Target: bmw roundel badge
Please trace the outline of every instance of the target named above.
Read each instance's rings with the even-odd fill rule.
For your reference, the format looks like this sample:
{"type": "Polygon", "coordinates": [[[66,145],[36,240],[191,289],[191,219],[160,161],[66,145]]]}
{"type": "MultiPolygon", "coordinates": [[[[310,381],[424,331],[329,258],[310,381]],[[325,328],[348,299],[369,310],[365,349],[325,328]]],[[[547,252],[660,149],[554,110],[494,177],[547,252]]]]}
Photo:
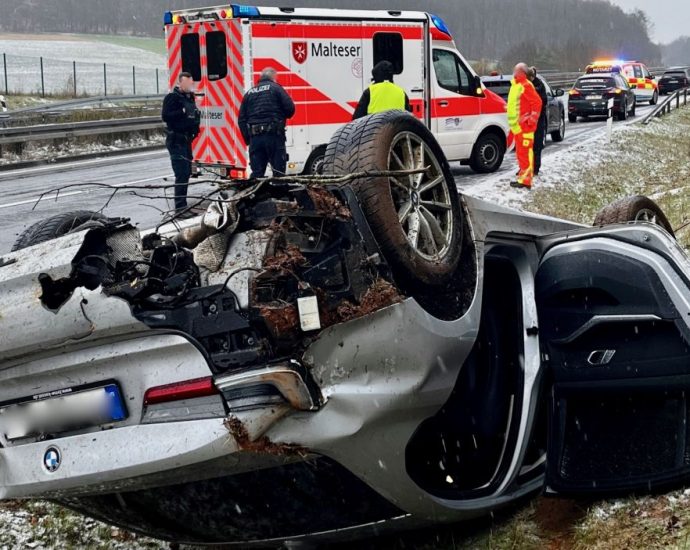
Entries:
{"type": "Polygon", "coordinates": [[[59,449],[51,445],[45,452],[43,458],[43,464],[47,471],[51,473],[55,472],[59,467],[61,463],[61,455],[59,449]]]}

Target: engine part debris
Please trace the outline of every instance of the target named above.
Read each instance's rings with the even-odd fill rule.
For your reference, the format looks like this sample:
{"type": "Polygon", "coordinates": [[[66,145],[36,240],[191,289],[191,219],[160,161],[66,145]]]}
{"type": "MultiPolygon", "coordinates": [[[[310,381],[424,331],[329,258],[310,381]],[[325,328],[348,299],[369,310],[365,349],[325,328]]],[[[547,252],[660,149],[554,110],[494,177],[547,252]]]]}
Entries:
{"type": "Polygon", "coordinates": [[[346,301],[337,308],[337,312],[340,322],[345,322],[365,316],[385,307],[401,302],[403,298],[395,287],[389,282],[379,278],[366,292],[360,301],[356,304],[346,301]]]}

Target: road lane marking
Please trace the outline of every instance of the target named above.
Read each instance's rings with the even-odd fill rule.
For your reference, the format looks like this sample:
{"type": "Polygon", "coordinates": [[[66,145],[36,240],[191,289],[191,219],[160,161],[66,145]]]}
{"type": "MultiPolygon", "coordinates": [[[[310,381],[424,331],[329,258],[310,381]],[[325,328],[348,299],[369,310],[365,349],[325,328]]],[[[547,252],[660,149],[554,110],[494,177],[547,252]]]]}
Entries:
{"type": "MultiPolygon", "coordinates": [[[[56,197],[55,193],[45,195],[41,198],[41,202],[51,200],[59,200],[64,197],[68,197],[82,194],[89,193],[95,190],[106,191],[110,188],[116,188],[131,186],[157,180],[162,180],[165,178],[173,176],[173,174],[167,174],[169,175],[158,176],[150,178],[115,184],[108,184],[109,188],[95,185],[91,188],[83,190],[77,190],[65,192],[60,192],[56,197]]],[[[27,204],[36,203],[39,199],[38,195],[31,199],[27,199],[10,203],[0,204],[0,209],[8,208],[27,204]]]]}
{"type": "Polygon", "coordinates": [[[5,171],[0,172],[0,180],[9,179],[14,176],[20,176],[24,177],[45,172],[65,171],[71,167],[87,167],[94,164],[104,163],[106,164],[119,164],[119,161],[141,158],[152,156],[160,156],[163,158],[168,155],[167,151],[154,151],[152,152],[126,154],[109,157],[101,157],[93,159],[73,162],[71,163],[62,163],[45,166],[5,171]]]}

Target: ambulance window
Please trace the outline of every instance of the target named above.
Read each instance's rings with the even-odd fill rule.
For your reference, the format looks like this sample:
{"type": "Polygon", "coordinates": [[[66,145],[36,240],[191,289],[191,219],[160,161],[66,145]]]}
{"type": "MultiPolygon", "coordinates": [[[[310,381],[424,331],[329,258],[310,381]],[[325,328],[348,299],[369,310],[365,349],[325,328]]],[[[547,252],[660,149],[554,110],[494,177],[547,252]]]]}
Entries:
{"type": "Polygon", "coordinates": [[[434,66],[437,82],[442,88],[458,94],[469,95],[473,95],[471,86],[472,78],[465,66],[453,52],[446,50],[436,49],[433,53],[434,66]]]}
{"type": "Polygon", "coordinates": [[[208,65],[208,77],[210,81],[224,79],[227,75],[227,58],[226,37],[224,32],[220,31],[207,32],[206,38],[208,65]]]}
{"type": "Polygon", "coordinates": [[[404,68],[403,57],[403,39],[401,33],[374,33],[373,40],[374,65],[382,61],[388,61],[394,65],[394,74],[401,74],[404,68]]]}
{"type": "Polygon", "coordinates": [[[634,65],[634,70],[635,78],[643,78],[643,75],[641,67],[638,65],[634,65]]]}
{"type": "Polygon", "coordinates": [[[189,34],[184,34],[181,39],[181,47],[182,71],[190,73],[192,76],[194,81],[201,81],[200,46],[199,37],[198,33],[191,33],[189,34]]]}

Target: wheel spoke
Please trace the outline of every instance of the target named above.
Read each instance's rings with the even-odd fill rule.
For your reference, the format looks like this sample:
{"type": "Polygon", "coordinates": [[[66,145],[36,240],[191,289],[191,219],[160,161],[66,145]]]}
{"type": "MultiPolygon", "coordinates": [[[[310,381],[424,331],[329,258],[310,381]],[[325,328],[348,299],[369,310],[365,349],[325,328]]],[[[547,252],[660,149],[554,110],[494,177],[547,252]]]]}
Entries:
{"type": "Polygon", "coordinates": [[[406,193],[409,194],[409,188],[402,182],[396,177],[389,176],[389,180],[391,184],[391,185],[402,190],[406,193]]]}
{"type": "Polygon", "coordinates": [[[431,255],[438,255],[438,248],[435,237],[434,232],[426,216],[420,210],[420,228],[423,238],[423,239],[426,244],[424,252],[425,252],[431,255]]]}
{"type": "Polygon", "coordinates": [[[424,206],[428,209],[437,209],[449,211],[453,208],[450,204],[436,201],[426,201],[422,200],[424,201],[420,201],[420,204],[424,206]]]}
{"type": "Polygon", "coordinates": [[[442,249],[446,244],[447,240],[443,230],[439,222],[435,216],[428,210],[423,207],[419,210],[426,221],[433,235],[434,241],[437,246],[436,251],[440,248],[442,249]]]}
{"type": "Polygon", "coordinates": [[[409,225],[408,235],[408,239],[414,248],[417,249],[419,244],[420,222],[420,217],[419,213],[415,211],[409,217],[410,222],[409,225]]]}
{"type": "Polygon", "coordinates": [[[403,170],[407,169],[407,167],[403,161],[400,158],[395,151],[396,150],[391,150],[391,156],[394,161],[399,165],[399,168],[403,170]]]}
{"type": "Polygon", "coordinates": [[[441,183],[445,179],[443,175],[442,175],[426,183],[421,187],[419,191],[420,195],[432,189],[441,183]]]}
{"type": "Polygon", "coordinates": [[[399,221],[401,225],[405,223],[409,216],[412,211],[412,203],[413,202],[409,201],[404,203],[398,211],[398,215],[399,221]]]}
{"type": "MultiPolygon", "coordinates": [[[[407,150],[409,162],[408,166],[412,169],[416,169],[416,162],[410,136],[409,137],[409,133],[406,137],[407,150]]],[[[415,187],[415,175],[411,173],[408,177],[410,183],[410,187],[415,187]]]]}

